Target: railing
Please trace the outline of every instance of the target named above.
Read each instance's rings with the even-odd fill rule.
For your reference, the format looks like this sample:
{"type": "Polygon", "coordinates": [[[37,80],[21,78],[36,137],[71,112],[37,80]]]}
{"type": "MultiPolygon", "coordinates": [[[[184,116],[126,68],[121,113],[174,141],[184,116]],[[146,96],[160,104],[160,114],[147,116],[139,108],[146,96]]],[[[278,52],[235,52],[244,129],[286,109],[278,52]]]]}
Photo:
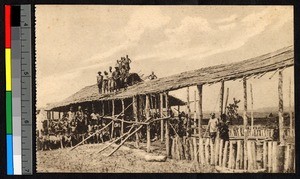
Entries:
{"type": "Polygon", "coordinates": [[[216,170],[223,172],[237,173],[250,172],[248,173],[257,172],[279,173],[284,172],[295,172],[295,148],[294,144],[278,145],[278,141],[256,140],[247,140],[245,141],[240,139],[227,141],[216,139],[215,143],[213,144],[211,139],[207,138],[185,137],[182,138],[176,137],[172,139],[171,155],[173,159],[184,160],[191,160],[199,163],[203,165],[209,165],[216,166],[216,170]]]}

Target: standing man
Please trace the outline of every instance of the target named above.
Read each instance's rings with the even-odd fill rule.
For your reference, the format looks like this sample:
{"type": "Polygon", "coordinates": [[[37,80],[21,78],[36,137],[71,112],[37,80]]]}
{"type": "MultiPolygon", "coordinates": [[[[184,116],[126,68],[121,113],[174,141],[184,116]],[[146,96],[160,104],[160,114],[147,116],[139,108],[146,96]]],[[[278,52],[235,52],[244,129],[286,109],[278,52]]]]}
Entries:
{"type": "Polygon", "coordinates": [[[101,73],[101,71],[99,71],[98,74],[97,78],[97,82],[99,93],[100,94],[102,94],[102,89],[103,81],[103,77],[101,73]]]}
{"type": "Polygon", "coordinates": [[[112,76],[113,70],[112,72],[112,68],[110,65],[108,75],[108,92],[113,92],[114,88],[114,82],[112,76]]]}
{"type": "Polygon", "coordinates": [[[219,133],[220,139],[222,139],[224,141],[229,141],[229,120],[228,122],[226,114],[222,114],[221,116],[221,120],[219,126],[219,133]]]}
{"type": "Polygon", "coordinates": [[[102,92],[104,93],[108,92],[108,78],[109,80],[108,74],[105,70],[104,72],[103,80],[103,84],[102,88],[103,88],[102,92]]]}
{"type": "Polygon", "coordinates": [[[130,65],[131,61],[128,56],[127,54],[126,57],[124,60],[124,64],[127,71],[129,72],[130,68],[130,65]]]}
{"type": "Polygon", "coordinates": [[[210,139],[211,137],[213,144],[215,141],[215,139],[217,135],[218,128],[219,122],[217,118],[215,117],[215,113],[211,113],[210,116],[211,114],[211,118],[209,120],[205,134],[206,134],[208,130],[209,131],[210,139]]]}
{"type": "Polygon", "coordinates": [[[121,75],[120,77],[120,71],[118,67],[115,67],[115,70],[112,75],[113,77],[113,78],[115,85],[115,91],[118,91],[120,87],[120,79],[121,75]]]}

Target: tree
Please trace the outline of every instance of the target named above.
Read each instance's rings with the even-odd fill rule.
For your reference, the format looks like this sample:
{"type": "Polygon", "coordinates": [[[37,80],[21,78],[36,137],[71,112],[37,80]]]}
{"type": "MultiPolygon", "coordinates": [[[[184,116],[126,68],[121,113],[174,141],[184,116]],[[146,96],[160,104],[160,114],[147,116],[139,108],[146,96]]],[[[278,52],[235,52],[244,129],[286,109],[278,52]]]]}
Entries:
{"type": "Polygon", "coordinates": [[[227,105],[229,106],[226,106],[227,110],[227,114],[228,120],[229,120],[231,124],[242,124],[243,122],[242,115],[241,117],[238,113],[238,109],[239,107],[238,105],[240,102],[241,101],[234,98],[233,99],[233,103],[227,105]]]}

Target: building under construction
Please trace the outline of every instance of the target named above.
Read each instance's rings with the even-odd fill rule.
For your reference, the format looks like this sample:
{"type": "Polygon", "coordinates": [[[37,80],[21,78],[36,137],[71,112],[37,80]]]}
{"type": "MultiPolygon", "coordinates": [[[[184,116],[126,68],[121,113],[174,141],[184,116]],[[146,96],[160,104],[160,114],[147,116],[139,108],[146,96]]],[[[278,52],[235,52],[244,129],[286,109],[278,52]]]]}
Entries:
{"type": "Polygon", "coordinates": [[[150,125],[154,122],[160,122],[160,140],[164,141],[166,156],[181,160],[191,160],[204,165],[214,165],[218,171],[223,172],[243,173],[244,172],[295,172],[295,145],[293,141],[286,139],[292,137],[294,140],[294,131],[292,110],[290,113],[290,127],[285,127],[283,123],[283,76],[282,71],[288,68],[293,68],[294,64],[294,46],[289,46],[271,53],[235,63],[217,65],[185,72],[179,74],[147,81],[140,82],[129,87],[125,90],[121,90],[115,93],[103,94],[99,94],[97,85],[87,86],[63,101],[58,103],[48,105],[47,109],[47,119],[53,119],[55,115],[59,116],[63,113],[69,110],[72,105],[75,109],[79,105],[83,107],[97,110],[101,116],[111,120],[110,125],[117,121],[121,122],[121,137],[114,139],[122,141],[119,147],[126,142],[127,138],[135,135],[136,142],[140,141],[137,132],[144,126],[146,129],[147,152],[151,152],[150,125]],[[230,127],[230,141],[224,141],[217,138],[214,144],[209,138],[203,135],[203,95],[203,86],[219,83],[221,84],[220,93],[218,116],[224,113],[224,83],[227,81],[241,79],[241,87],[244,91],[243,120],[243,126],[230,127]],[[253,121],[253,114],[249,114],[247,103],[248,97],[252,96],[247,93],[247,79],[260,77],[268,73],[278,74],[278,97],[279,101],[278,110],[278,116],[279,140],[273,140],[272,135],[273,130],[253,125],[248,125],[247,116],[251,116],[253,121]],[[171,113],[171,106],[178,108],[184,105],[187,110],[188,122],[187,127],[193,129],[193,134],[182,137],[177,135],[170,136],[170,131],[174,129],[169,122],[174,117],[171,113]],[[169,95],[169,91],[177,90],[183,88],[187,88],[187,103],[173,96],[169,95]],[[193,102],[190,102],[189,89],[192,86],[197,86],[197,91],[198,101],[195,96],[193,102]],[[190,107],[193,103],[198,106],[197,112],[191,112],[190,107]],[[124,129],[124,124],[131,124],[133,127],[128,130],[124,129]],[[156,113],[160,115],[152,115],[156,113]]]}

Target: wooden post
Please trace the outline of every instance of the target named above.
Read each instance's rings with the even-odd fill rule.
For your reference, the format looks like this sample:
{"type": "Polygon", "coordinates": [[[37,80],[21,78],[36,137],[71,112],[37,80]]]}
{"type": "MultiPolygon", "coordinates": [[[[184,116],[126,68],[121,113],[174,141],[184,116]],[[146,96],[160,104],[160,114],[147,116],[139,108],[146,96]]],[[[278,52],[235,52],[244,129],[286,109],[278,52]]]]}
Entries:
{"type": "Polygon", "coordinates": [[[157,110],[157,94],[155,94],[154,99],[154,103],[155,113],[159,112],[157,110]]]}
{"type": "Polygon", "coordinates": [[[59,110],[58,114],[59,112],[59,119],[61,119],[61,112],[59,110]]]}
{"type": "MultiPolygon", "coordinates": [[[[112,100],[112,119],[114,120],[115,108],[115,102],[116,101],[112,100]]],[[[114,136],[114,121],[113,121],[112,125],[111,134],[111,140],[114,136]]]]}
{"type": "MultiPolygon", "coordinates": [[[[160,116],[162,119],[163,115],[163,93],[160,93],[160,116]]],[[[160,135],[161,139],[161,142],[163,142],[164,138],[164,121],[163,120],[159,121],[161,122],[161,130],[160,131],[161,135],[160,133],[161,137],[160,135]]]]}
{"type": "Polygon", "coordinates": [[[292,111],[292,106],[291,91],[291,77],[289,80],[289,109],[290,123],[290,135],[293,136],[293,118],[292,113],[293,109],[292,111]]]}
{"type": "Polygon", "coordinates": [[[279,102],[279,114],[278,112],[279,120],[279,135],[280,143],[284,143],[284,137],[283,120],[283,78],[282,71],[279,71],[279,77],[278,86],[279,102]]]}
{"type": "Polygon", "coordinates": [[[250,84],[250,88],[251,100],[251,136],[253,136],[253,129],[254,123],[253,108],[253,97],[252,84],[250,84]]]}
{"type": "Polygon", "coordinates": [[[52,119],[54,119],[54,111],[50,111],[52,112],[52,119]]]}
{"type": "Polygon", "coordinates": [[[224,112],[222,113],[226,114],[228,101],[229,95],[229,88],[227,88],[226,95],[224,108],[224,112]]]}
{"type": "MultiPolygon", "coordinates": [[[[145,112],[146,119],[150,118],[150,104],[149,95],[146,95],[146,99],[145,112]]],[[[150,150],[151,143],[150,132],[150,124],[148,124],[147,127],[147,151],[149,154],[150,150]]]]}
{"type": "Polygon", "coordinates": [[[201,123],[203,119],[202,103],[202,93],[203,85],[201,84],[199,85],[197,85],[198,92],[199,98],[198,103],[199,113],[198,126],[199,138],[202,138],[202,134],[201,136],[202,131],[202,127],[201,123]]]}
{"type": "MultiPolygon", "coordinates": [[[[123,116],[122,119],[125,120],[125,110],[124,99],[121,99],[122,109],[123,116]]],[[[121,125],[121,135],[123,135],[124,131],[124,123],[122,120],[121,125]]]]}
{"type": "Polygon", "coordinates": [[[196,103],[197,105],[196,101],[197,97],[196,96],[196,91],[194,91],[194,134],[198,133],[197,132],[197,125],[196,120],[197,116],[196,105],[197,107],[196,103]]]}
{"type": "MultiPolygon", "coordinates": [[[[137,100],[137,96],[134,96],[133,99],[133,115],[136,122],[138,122],[138,109],[136,108],[138,108],[137,104],[138,106],[137,102],[138,98],[137,100]]],[[[139,148],[139,137],[138,133],[135,133],[136,137],[136,147],[139,148]]],[[[137,127],[136,128],[137,130],[137,127]]]]}
{"type": "Polygon", "coordinates": [[[247,142],[248,144],[247,139],[247,128],[246,130],[247,124],[247,84],[246,77],[243,78],[243,83],[244,99],[244,108],[243,117],[243,121],[244,127],[243,125],[244,130],[243,128],[244,134],[244,157],[245,155],[244,162],[244,169],[248,169],[246,168],[247,164],[247,149],[248,147],[247,142]]]}
{"type": "MultiPolygon", "coordinates": [[[[169,127],[169,122],[167,119],[165,123],[166,139],[166,154],[168,158],[170,155],[170,142],[169,127]]],[[[163,93],[165,94],[165,101],[167,113],[167,117],[168,116],[170,115],[170,111],[168,110],[170,110],[169,103],[169,97],[167,92],[163,93]]]]}
{"type": "Polygon", "coordinates": [[[186,130],[187,134],[186,134],[189,138],[190,134],[191,127],[190,112],[191,114],[190,106],[189,91],[189,87],[187,87],[187,113],[186,113],[188,118],[187,119],[187,132],[186,130]]]}
{"type": "Polygon", "coordinates": [[[100,115],[104,116],[105,114],[105,106],[104,101],[101,101],[102,109],[102,114],[100,115]]]}
{"type": "Polygon", "coordinates": [[[220,117],[223,113],[223,107],[224,93],[224,81],[221,81],[220,96],[220,109],[219,107],[220,113],[220,117]]]}

